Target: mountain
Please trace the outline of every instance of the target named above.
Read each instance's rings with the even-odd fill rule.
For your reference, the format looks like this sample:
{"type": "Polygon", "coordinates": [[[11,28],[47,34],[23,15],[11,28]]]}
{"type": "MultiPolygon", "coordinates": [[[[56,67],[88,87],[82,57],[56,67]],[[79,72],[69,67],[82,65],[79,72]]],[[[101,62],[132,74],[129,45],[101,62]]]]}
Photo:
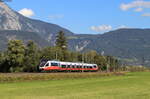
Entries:
{"type": "Polygon", "coordinates": [[[54,39],[52,38],[55,38],[57,32],[58,33],[59,31],[63,31],[67,34],[65,35],[72,35],[74,34],[70,31],[66,29],[54,24],[48,23],[42,21],[30,19],[9,8],[9,6],[2,2],[0,2],[0,30],[16,30],[20,31],[33,32],[37,34],[48,41],[52,43],[54,42],[54,39]]]}
{"type": "Polygon", "coordinates": [[[40,38],[42,37],[33,32],[18,31],[14,30],[2,30],[4,31],[0,31],[0,50],[5,50],[7,46],[8,41],[10,40],[17,39],[25,41],[23,42],[25,43],[30,40],[32,40],[37,43],[40,47],[50,46],[49,42],[42,38],[40,38]]]}
{"type": "Polygon", "coordinates": [[[118,30],[112,31],[105,33],[101,35],[99,34],[100,35],[85,36],[79,35],[74,39],[70,40],[70,45],[72,44],[71,48],[74,49],[82,51],[91,50],[96,50],[100,53],[105,53],[103,54],[108,55],[115,56],[123,60],[127,63],[133,65],[139,65],[141,64],[150,65],[150,29],[120,29],[118,30]],[[81,37],[79,38],[77,40],[77,37],[81,37]]]}
{"type": "Polygon", "coordinates": [[[7,42],[12,39],[18,39],[22,40],[26,43],[29,39],[34,41],[41,47],[47,46],[54,45],[56,35],[60,30],[64,31],[66,36],[67,36],[69,45],[69,49],[77,51],[84,52],[90,50],[96,50],[97,52],[102,53],[105,55],[115,56],[121,60],[123,60],[124,64],[139,65],[143,64],[149,66],[150,64],[150,29],[121,29],[112,31],[102,34],[93,35],[89,34],[75,34],[68,30],[64,28],[54,24],[48,23],[41,21],[32,19],[25,17],[17,12],[8,7],[9,6],[1,2],[0,3],[0,50],[4,50],[7,46],[7,42]]]}

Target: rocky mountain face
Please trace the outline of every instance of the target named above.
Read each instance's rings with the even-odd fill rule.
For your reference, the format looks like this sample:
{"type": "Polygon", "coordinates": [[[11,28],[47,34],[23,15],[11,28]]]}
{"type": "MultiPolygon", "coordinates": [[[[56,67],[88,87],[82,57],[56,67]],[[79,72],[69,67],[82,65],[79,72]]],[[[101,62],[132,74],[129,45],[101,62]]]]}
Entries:
{"type": "Polygon", "coordinates": [[[7,5],[2,2],[0,2],[0,24],[1,22],[0,26],[0,30],[21,30],[21,28],[22,28],[20,23],[19,22],[19,17],[16,12],[15,12],[8,7],[7,5]]]}
{"type": "Polygon", "coordinates": [[[68,39],[69,47],[69,49],[82,52],[90,50],[95,50],[106,55],[116,56],[118,58],[122,60],[127,64],[138,65],[144,64],[145,65],[150,66],[150,29],[122,29],[108,32],[101,35],[100,34],[96,35],[78,34],[78,35],[73,33],[66,29],[54,24],[44,22],[37,20],[30,19],[26,17],[23,16],[17,12],[8,7],[7,5],[1,2],[0,3],[0,50],[4,50],[6,48],[7,42],[8,40],[15,39],[20,39],[27,43],[28,40],[32,40],[34,41],[41,47],[47,46],[54,45],[56,35],[60,30],[64,31],[68,39]]]}
{"type": "Polygon", "coordinates": [[[51,41],[53,42],[54,39],[52,38],[55,38],[56,34],[57,33],[62,30],[63,31],[67,34],[65,35],[72,35],[74,34],[70,31],[57,25],[44,22],[37,20],[30,19],[26,17],[25,17],[17,12],[8,7],[9,6],[2,2],[0,2],[0,30],[17,30],[21,31],[32,32],[36,33],[42,37],[43,38],[50,42],[51,41]]]}

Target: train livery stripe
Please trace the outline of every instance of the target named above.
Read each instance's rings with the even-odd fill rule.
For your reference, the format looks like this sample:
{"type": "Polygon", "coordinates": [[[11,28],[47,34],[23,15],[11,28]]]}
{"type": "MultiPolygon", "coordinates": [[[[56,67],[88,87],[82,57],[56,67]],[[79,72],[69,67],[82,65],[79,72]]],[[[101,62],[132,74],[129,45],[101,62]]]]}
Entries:
{"type": "Polygon", "coordinates": [[[94,70],[95,71],[99,69],[97,68],[63,68],[54,66],[51,66],[44,68],[45,71],[54,70],[67,71],[72,71],[70,70],[75,71],[79,71],[84,70],[82,71],[92,70],[90,71],[94,70]]]}

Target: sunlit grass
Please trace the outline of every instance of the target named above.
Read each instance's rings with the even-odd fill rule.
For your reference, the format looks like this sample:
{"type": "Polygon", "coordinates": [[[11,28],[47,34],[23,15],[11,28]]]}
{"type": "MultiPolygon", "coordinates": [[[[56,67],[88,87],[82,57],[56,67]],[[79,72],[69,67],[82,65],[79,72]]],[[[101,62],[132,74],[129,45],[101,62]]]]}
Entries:
{"type": "Polygon", "coordinates": [[[150,97],[150,72],[141,72],[137,73],[128,73],[127,75],[119,76],[107,76],[103,77],[87,78],[81,79],[83,78],[73,79],[67,79],[55,80],[41,81],[37,81],[9,83],[1,83],[0,86],[0,98],[3,99],[149,99],[150,97]]]}

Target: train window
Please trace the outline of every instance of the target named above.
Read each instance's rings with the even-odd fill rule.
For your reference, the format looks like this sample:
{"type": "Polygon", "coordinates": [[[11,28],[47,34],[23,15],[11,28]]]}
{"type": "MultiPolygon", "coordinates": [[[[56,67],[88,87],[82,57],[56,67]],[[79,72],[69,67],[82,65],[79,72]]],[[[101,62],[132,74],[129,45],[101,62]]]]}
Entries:
{"type": "Polygon", "coordinates": [[[62,68],[66,68],[66,65],[61,65],[62,68]]]}
{"type": "Polygon", "coordinates": [[[68,65],[68,68],[70,68],[70,65],[68,65]]]}
{"type": "Polygon", "coordinates": [[[86,66],[83,67],[86,68],[86,66]]]}
{"type": "Polygon", "coordinates": [[[94,67],[90,66],[90,70],[91,69],[94,67]]]}
{"type": "Polygon", "coordinates": [[[79,67],[82,68],[82,66],[79,67]]]}
{"type": "Polygon", "coordinates": [[[39,66],[42,67],[47,63],[44,61],[42,62],[41,62],[39,66]]]}
{"type": "Polygon", "coordinates": [[[94,66],[94,68],[97,68],[97,66],[94,66]]]}
{"type": "Polygon", "coordinates": [[[51,63],[51,66],[58,66],[58,63],[51,63]]]}
{"type": "Polygon", "coordinates": [[[44,66],[48,67],[49,65],[49,63],[48,63],[44,66]]]}
{"type": "Polygon", "coordinates": [[[74,64],[72,67],[73,68],[75,68],[74,64]]]}
{"type": "Polygon", "coordinates": [[[79,68],[79,66],[76,67],[79,68]]]}

